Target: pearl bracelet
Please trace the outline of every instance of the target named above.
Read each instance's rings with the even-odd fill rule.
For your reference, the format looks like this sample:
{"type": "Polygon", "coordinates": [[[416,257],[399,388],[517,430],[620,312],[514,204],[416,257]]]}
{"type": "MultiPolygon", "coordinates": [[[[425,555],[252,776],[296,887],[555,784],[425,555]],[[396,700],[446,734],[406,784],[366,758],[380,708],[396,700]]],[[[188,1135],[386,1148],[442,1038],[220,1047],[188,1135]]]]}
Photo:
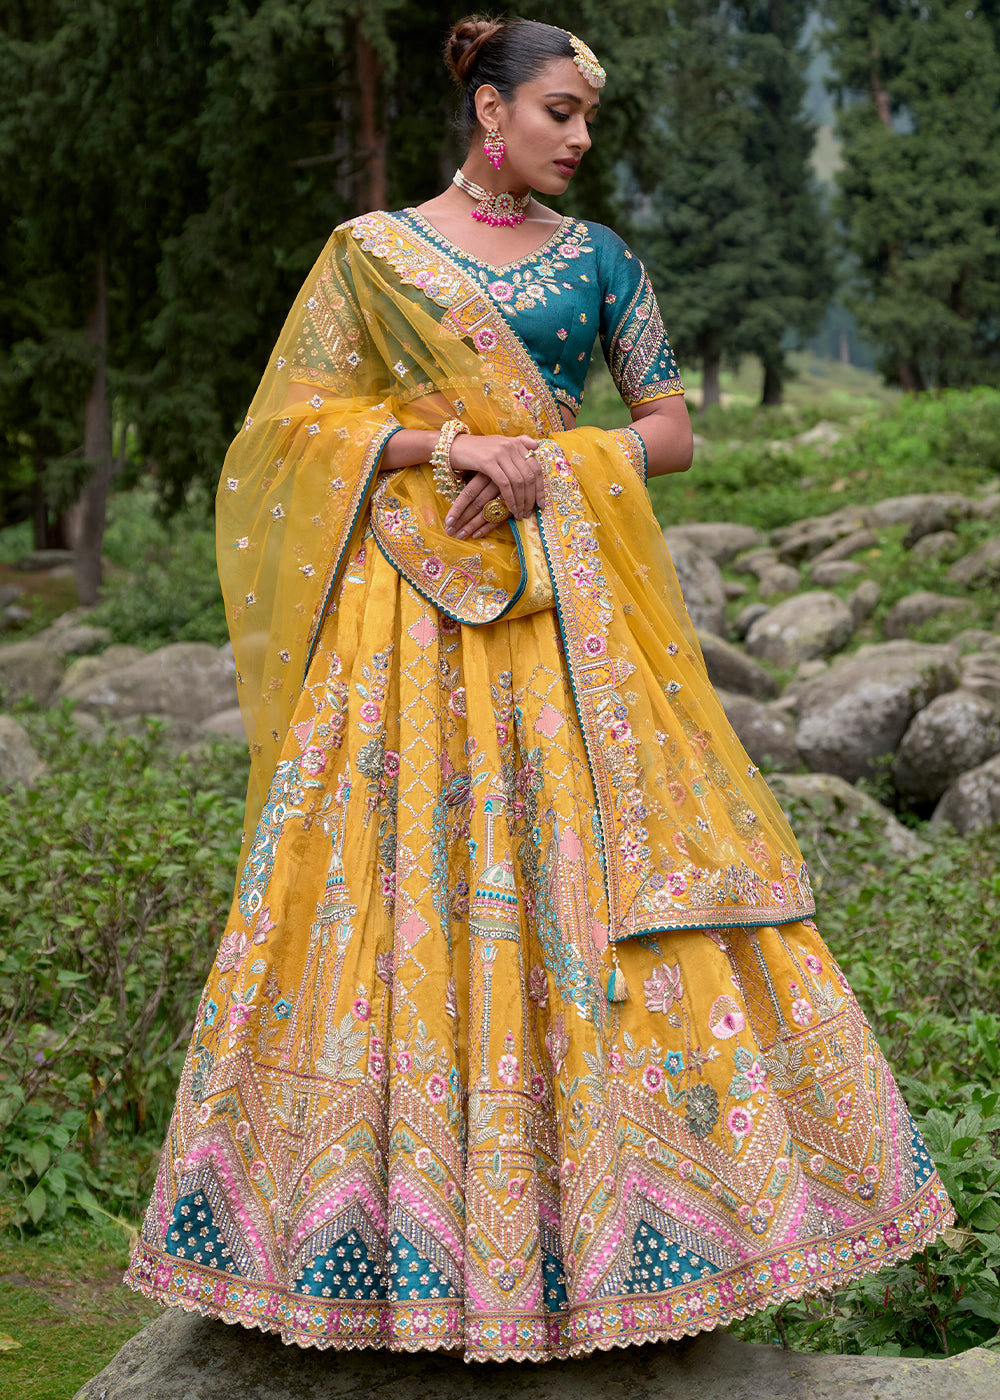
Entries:
{"type": "Polygon", "coordinates": [[[449,501],[456,500],[466,482],[451,467],[450,458],[451,450],[454,440],[459,434],[470,432],[470,428],[457,417],[446,422],[442,428],[436,445],[430,457],[435,487],[449,501]]]}

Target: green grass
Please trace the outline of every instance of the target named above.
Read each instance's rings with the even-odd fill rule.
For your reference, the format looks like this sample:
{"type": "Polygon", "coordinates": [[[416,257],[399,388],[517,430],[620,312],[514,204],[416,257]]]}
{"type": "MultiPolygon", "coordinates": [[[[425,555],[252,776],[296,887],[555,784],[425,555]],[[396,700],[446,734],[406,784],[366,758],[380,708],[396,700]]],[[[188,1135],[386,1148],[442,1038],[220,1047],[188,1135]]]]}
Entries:
{"type": "Polygon", "coordinates": [[[120,1282],[129,1254],[129,1234],[111,1221],[100,1225],[77,1221],[69,1228],[22,1240],[0,1237],[0,1394],[13,1400],[70,1400],[80,1386],[103,1368],[125,1342],[161,1310],[120,1282]]]}

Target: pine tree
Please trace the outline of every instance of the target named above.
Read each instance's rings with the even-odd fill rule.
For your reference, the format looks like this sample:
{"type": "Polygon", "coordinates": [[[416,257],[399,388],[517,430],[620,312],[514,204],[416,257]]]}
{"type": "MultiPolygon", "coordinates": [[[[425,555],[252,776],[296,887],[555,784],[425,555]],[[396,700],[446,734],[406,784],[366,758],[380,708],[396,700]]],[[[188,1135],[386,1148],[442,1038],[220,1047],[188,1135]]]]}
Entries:
{"type": "Polygon", "coordinates": [[[802,60],[795,47],[807,9],[795,0],[720,5],[703,0],[684,0],[676,9],[677,27],[669,33],[670,54],[661,100],[662,159],[658,170],[647,161],[637,169],[639,185],[650,192],[637,236],[663,301],[666,320],[682,361],[693,359],[703,367],[703,404],[718,402],[720,366],[751,352],[760,356],[765,368],[764,401],[779,402],[785,371],[785,342],[790,332],[808,335],[822,318],[832,285],[825,224],[807,166],[814,133],[800,112],[803,89],[802,60]]]}
{"type": "Polygon", "coordinates": [[[887,378],[910,390],[1000,380],[1000,323],[995,312],[1000,298],[1000,22],[995,4],[961,6],[934,0],[918,8],[900,0],[829,0],[830,44],[839,99],[844,165],[839,178],[846,247],[858,266],[856,292],[849,303],[866,338],[881,348],[880,367],[887,378]]]}

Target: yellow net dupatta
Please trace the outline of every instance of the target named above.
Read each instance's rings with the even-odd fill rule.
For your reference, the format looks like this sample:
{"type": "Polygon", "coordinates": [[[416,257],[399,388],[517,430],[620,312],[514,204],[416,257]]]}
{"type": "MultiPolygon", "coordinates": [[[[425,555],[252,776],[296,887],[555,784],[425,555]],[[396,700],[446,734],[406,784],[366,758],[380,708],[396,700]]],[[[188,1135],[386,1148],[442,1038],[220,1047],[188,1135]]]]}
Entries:
{"type": "Polygon", "coordinates": [[[814,911],[807,873],[787,820],[735,737],[711,686],[645,486],[619,435],[592,428],[567,431],[543,378],[500,310],[444,251],[390,215],[373,213],[337,229],[313,270],[282,332],[244,426],[226,457],[217,510],[220,567],[252,760],[245,832],[252,837],[297,699],[320,624],[349,553],[370,523],[384,556],[434,605],[467,625],[484,625],[555,604],[594,786],[614,940],[663,929],[765,925],[800,919],[814,911]],[[429,466],[378,475],[382,448],[398,427],[434,427],[458,415],[476,432],[542,436],[548,498],[535,520],[518,522],[469,547],[445,534],[446,503],[434,489],[429,466]]]}

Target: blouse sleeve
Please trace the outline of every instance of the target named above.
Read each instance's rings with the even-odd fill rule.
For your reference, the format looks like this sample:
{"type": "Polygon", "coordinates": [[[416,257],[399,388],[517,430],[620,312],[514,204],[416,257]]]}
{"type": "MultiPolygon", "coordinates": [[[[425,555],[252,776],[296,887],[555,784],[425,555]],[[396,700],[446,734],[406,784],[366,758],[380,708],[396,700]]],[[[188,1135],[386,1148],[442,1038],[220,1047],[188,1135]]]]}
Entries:
{"type": "Polygon", "coordinates": [[[605,229],[599,269],[601,285],[600,339],[604,355],[616,386],[624,402],[631,407],[662,397],[684,393],[676,362],[665,331],[654,292],[642,263],[618,236],[605,229]]]}

